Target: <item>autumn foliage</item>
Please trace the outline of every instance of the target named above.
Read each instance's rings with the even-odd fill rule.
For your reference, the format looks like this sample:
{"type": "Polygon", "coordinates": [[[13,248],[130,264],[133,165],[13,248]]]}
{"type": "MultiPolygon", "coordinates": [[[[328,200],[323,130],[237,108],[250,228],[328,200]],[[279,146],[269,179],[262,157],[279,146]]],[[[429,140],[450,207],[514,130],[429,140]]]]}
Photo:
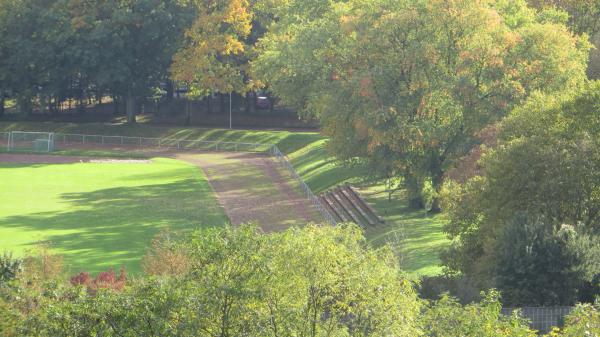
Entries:
{"type": "Polygon", "coordinates": [[[87,272],[82,272],[70,278],[70,283],[74,286],[82,285],[92,294],[96,293],[100,289],[123,290],[126,284],[126,277],[125,268],[121,267],[118,277],[112,268],[106,272],[101,272],[94,278],[87,272]]]}

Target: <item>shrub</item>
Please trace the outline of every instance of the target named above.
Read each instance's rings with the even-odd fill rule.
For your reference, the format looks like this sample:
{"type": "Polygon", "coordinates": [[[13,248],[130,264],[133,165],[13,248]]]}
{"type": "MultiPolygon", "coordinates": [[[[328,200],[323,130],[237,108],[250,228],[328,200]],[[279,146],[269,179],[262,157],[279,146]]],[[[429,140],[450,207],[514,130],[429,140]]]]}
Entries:
{"type": "Polygon", "coordinates": [[[96,294],[99,289],[109,289],[119,291],[123,290],[126,284],[126,278],[125,269],[122,267],[118,276],[116,274],[112,269],[106,272],[101,272],[94,278],[90,277],[89,273],[82,272],[70,278],[70,282],[74,287],[79,285],[83,286],[92,294],[96,294]]]}
{"type": "Polygon", "coordinates": [[[16,278],[17,275],[22,272],[23,268],[23,260],[16,258],[14,258],[11,252],[4,252],[0,257],[0,286],[1,286],[16,278]]]}

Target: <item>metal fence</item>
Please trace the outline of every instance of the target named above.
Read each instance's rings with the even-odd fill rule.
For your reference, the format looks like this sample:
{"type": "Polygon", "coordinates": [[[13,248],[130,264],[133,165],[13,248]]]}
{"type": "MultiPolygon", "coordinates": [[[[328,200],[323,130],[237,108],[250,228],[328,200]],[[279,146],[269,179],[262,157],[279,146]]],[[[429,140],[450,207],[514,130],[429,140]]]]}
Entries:
{"type": "Polygon", "coordinates": [[[267,153],[272,145],[271,144],[240,142],[206,141],[204,140],[192,140],[165,138],[132,137],[124,136],[98,135],[69,134],[55,133],[55,143],[65,145],[91,145],[114,146],[129,146],[143,148],[161,148],[183,150],[225,151],[256,152],[262,152],[267,153]]]}
{"type": "Polygon", "coordinates": [[[562,327],[564,324],[564,319],[573,309],[573,307],[524,307],[520,308],[503,308],[501,312],[504,315],[511,315],[516,310],[520,310],[521,316],[530,320],[532,328],[541,332],[547,333],[554,327],[562,327]]]}
{"type": "Polygon", "coordinates": [[[312,191],[310,188],[297,173],[292,165],[283,154],[276,145],[272,145],[270,150],[270,154],[274,156],[284,167],[288,169],[293,178],[297,181],[299,186],[305,194],[306,198],[310,200],[328,222],[333,225],[337,225],[337,222],[333,216],[325,208],[319,199],[312,191]]]}

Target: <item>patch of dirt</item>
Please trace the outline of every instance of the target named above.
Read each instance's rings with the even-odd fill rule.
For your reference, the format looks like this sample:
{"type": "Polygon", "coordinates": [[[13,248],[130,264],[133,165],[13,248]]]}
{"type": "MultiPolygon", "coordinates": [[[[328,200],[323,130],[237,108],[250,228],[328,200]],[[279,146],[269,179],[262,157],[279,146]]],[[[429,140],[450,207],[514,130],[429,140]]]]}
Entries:
{"type": "Polygon", "coordinates": [[[203,169],[219,201],[234,225],[245,223],[256,222],[267,232],[283,230],[294,225],[303,225],[310,222],[322,223],[323,219],[317,209],[298,191],[292,187],[295,182],[285,169],[276,163],[273,158],[264,155],[244,153],[210,153],[208,154],[177,154],[176,158],[192,163],[203,169]],[[258,184],[256,179],[261,179],[255,175],[248,175],[248,169],[264,176],[258,184]]]}

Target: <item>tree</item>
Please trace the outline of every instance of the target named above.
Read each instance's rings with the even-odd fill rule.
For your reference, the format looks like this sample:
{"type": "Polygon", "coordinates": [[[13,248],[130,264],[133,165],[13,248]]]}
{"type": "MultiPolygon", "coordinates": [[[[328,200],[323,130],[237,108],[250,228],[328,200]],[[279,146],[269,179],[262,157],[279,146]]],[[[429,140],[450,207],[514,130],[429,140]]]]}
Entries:
{"type": "MultiPolygon", "coordinates": [[[[440,191],[447,169],[476,143],[475,135],[486,126],[499,120],[535,91],[556,92],[568,87],[580,85],[585,78],[585,67],[589,46],[585,37],[573,36],[561,21],[541,17],[523,1],[453,1],[416,2],[412,1],[356,1],[319,3],[292,1],[273,9],[280,20],[270,27],[270,32],[261,42],[261,54],[253,64],[255,70],[283,101],[303,111],[305,115],[318,117],[323,125],[323,131],[332,138],[331,150],[342,159],[361,157],[377,166],[394,167],[394,174],[405,179],[415,205],[424,204],[419,200],[426,182],[430,182],[437,195],[440,191]]],[[[431,211],[439,211],[438,197],[434,197],[431,211]]]]}
{"type": "MultiPolygon", "coordinates": [[[[252,29],[253,16],[248,0],[218,0],[216,1],[200,1],[195,3],[198,15],[193,24],[186,32],[186,42],[183,48],[179,50],[173,59],[171,70],[172,78],[177,81],[185,83],[190,90],[187,96],[202,97],[215,93],[226,93],[237,92],[243,94],[253,86],[245,72],[248,58],[249,47],[246,43],[252,29]]],[[[188,108],[187,120],[189,124],[189,106],[188,108]]]]}
{"type": "MultiPolygon", "coordinates": [[[[302,229],[294,228],[282,233],[263,234],[254,226],[201,230],[185,241],[192,263],[189,273],[177,276],[144,278],[128,281],[128,286],[117,291],[107,287],[97,287],[97,291],[89,292],[82,286],[62,288],[56,287],[38,297],[40,308],[32,312],[18,326],[19,336],[85,336],[92,335],[115,336],[280,336],[414,336],[420,333],[418,319],[421,305],[409,281],[398,268],[398,264],[389,248],[374,249],[367,245],[360,229],[356,226],[320,227],[311,225],[302,229]]],[[[88,277],[75,277],[72,284],[77,284],[88,277]]]]}
{"type": "Polygon", "coordinates": [[[502,304],[500,301],[500,294],[493,290],[487,293],[483,293],[481,303],[475,303],[464,306],[462,306],[454,299],[445,295],[439,300],[431,304],[424,313],[422,320],[423,327],[427,336],[445,336],[449,337],[454,336],[514,336],[531,337],[536,336],[535,332],[529,329],[528,322],[515,314],[505,317],[501,313],[502,304]]]}
{"type": "Polygon", "coordinates": [[[445,229],[454,242],[453,246],[443,257],[444,263],[453,270],[459,271],[479,281],[480,287],[499,287],[512,290],[511,300],[571,305],[576,299],[578,290],[584,281],[591,281],[595,275],[600,274],[600,264],[597,244],[587,244],[598,240],[600,215],[599,183],[600,156],[598,143],[600,127],[597,120],[600,83],[591,83],[574,93],[558,96],[534,95],[527,103],[513,112],[501,125],[499,144],[494,149],[488,150],[480,162],[481,174],[460,185],[449,186],[447,197],[450,222],[445,229]],[[523,214],[528,220],[515,222],[515,214],[523,214]],[[561,284],[552,284],[554,279],[563,279],[561,284]],[[554,298],[543,292],[554,291],[554,298]]]}

